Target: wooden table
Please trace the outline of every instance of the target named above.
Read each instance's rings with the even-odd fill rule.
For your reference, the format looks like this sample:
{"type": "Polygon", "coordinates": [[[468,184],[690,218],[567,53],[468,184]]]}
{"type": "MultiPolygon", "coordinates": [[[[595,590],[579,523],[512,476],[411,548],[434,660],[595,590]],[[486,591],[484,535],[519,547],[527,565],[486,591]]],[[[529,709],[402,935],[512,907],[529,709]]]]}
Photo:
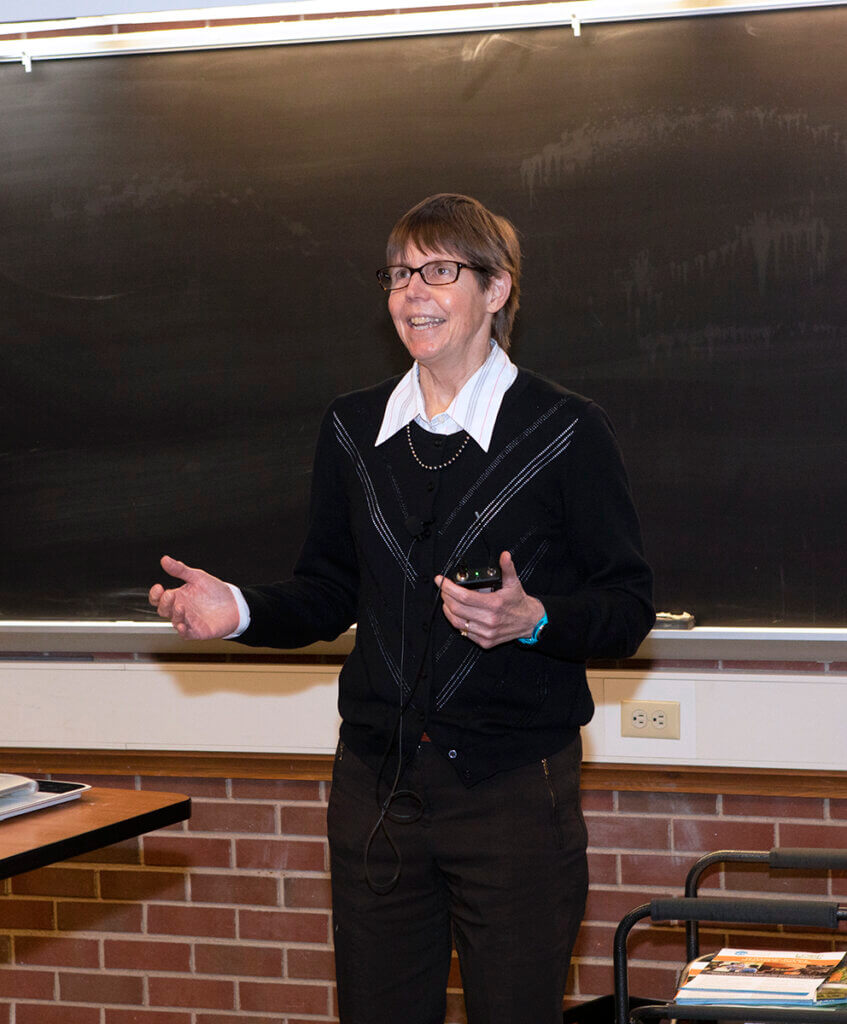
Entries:
{"type": "Polygon", "coordinates": [[[181,794],[93,787],[75,800],[0,821],[0,880],[95,850],[187,819],[191,812],[191,799],[181,794]]]}

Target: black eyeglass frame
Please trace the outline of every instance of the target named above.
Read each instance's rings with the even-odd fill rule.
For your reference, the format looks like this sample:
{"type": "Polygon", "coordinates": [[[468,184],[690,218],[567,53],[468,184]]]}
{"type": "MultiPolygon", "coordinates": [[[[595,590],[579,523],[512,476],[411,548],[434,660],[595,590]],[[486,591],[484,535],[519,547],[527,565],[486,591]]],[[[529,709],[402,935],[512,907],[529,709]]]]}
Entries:
{"type": "Polygon", "coordinates": [[[482,272],[485,268],[477,265],[473,265],[454,260],[430,260],[418,267],[412,267],[402,264],[387,265],[376,271],[377,280],[384,291],[389,292],[406,288],[411,281],[413,274],[419,273],[422,279],[427,285],[438,287],[451,284],[458,280],[461,270],[466,269],[482,272]],[[435,264],[453,264],[456,268],[456,276],[449,281],[430,282],[425,279],[423,272],[425,268],[435,264]],[[390,286],[385,283],[382,276],[391,268],[402,267],[410,271],[408,279],[402,285],[390,286]]]}

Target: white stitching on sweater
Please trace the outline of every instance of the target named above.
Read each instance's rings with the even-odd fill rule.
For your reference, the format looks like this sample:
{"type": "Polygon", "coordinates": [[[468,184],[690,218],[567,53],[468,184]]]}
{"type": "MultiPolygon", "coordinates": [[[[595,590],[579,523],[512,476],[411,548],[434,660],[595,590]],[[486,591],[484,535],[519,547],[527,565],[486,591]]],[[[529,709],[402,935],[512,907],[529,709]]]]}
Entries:
{"type": "Polygon", "coordinates": [[[332,413],[336,429],[336,435],[340,443],[350,457],[362,486],[372,523],[388,549],[400,566],[407,580],[413,584],[417,582],[418,573],[410,563],[388,525],[379,504],[374,487],[363,460],[352,439],[336,413],[332,413]]]}
{"type": "Polygon", "coordinates": [[[405,696],[409,690],[408,684],[401,679],[399,668],[387,648],[383,636],[382,632],[379,626],[379,622],[373,610],[369,606],[366,611],[369,619],[373,634],[390,674],[405,696]]]}
{"type": "Polygon", "coordinates": [[[529,437],[568,401],[566,397],[561,399],[540,416],[502,449],[500,453],[493,459],[480,476],[471,486],[466,493],[457,503],[440,528],[439,533],[443,535],[452,521],[488,477],[497,467],[515,448],[529,437]]]}
{"type": "Polygon", "coordinates": [[[554,439],[513,477],[481,512],[457,543],[446,563],[447,568],[452,566],[456,558],[469,549],[472,544],[493,519],[502,511],[513,497],[550,463],[560,456],[569,446],[578,419],[575,419],[554,439]]]}
{"type": "Polygon", "coordinates": [[[481,656],[482,649],[475,646],[465,657],[451,677],[445,684],[439,692],[436,699],[436,707],[439,711],[453,695],[463,682],[481,656]]]}

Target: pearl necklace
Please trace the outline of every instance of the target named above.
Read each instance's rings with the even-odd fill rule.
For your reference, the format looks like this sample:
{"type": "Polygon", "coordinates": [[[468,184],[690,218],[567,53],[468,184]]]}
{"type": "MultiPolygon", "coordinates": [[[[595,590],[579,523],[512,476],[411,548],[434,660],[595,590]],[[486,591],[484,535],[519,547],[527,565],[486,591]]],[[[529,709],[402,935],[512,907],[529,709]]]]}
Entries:
{"type": "Polygon", "coordinates": [[[411,423],[407,423],[406,428],[406,433],[409,446],[412,455],[415,461],[423,468],[428,471],[436,471],[445,468],[457,460],[468,443],[470,439],[470,435],[466,433],[465,438],[453,456],[445,462],[435,465],[429,465],[423,462],[418,455],[414,447],[411,436],[411,423]]]}

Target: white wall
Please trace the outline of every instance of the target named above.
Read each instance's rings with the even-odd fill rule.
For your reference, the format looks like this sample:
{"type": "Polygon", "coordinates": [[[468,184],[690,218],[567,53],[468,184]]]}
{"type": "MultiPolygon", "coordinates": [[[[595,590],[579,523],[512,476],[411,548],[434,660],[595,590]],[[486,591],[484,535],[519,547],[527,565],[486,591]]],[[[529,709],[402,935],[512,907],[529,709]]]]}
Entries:
{"type": "MultiPolygon", "coordinates": [[[[336,704],[337,666],[241,665],[190,663],[112,662],[99,663],[10,661],[0,663],[0,747],[92,748],[301,753],[332,753],[339,725],[336,704]]],[[[584,732],[585,760],[599,762],[742,766],[838,770],[847,769],[846,732],[847,674],[818,673],[622,671],[588,673],[598,712],[584,732]],[[633,697],[681,702],[680,740],[633,739],[620,736],[620,700],[633,697]]]]}

